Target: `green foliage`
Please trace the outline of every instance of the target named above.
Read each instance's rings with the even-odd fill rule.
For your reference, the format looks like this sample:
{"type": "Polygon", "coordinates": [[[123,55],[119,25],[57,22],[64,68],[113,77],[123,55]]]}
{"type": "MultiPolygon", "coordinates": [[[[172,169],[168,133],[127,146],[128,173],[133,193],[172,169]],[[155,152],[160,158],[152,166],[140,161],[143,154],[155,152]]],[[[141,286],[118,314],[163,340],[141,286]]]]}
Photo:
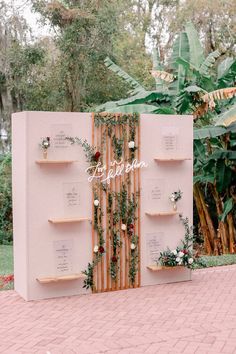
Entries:
{"type": "Polygon", "coordinates": [[[220,219],[223,223],[225,220],[227,215],[233,210],[234,204],[233,198],[229,198],[224,204],[224,209],[222,215],[221,214],[220,219]]]}
{"type": "Polygon", "coordinates": [[[0,164],[0,244],[8,244],[12,243],[13,234],[12,215],[12,201],[11,178],[11,155],[6,155],[0,164]]]}

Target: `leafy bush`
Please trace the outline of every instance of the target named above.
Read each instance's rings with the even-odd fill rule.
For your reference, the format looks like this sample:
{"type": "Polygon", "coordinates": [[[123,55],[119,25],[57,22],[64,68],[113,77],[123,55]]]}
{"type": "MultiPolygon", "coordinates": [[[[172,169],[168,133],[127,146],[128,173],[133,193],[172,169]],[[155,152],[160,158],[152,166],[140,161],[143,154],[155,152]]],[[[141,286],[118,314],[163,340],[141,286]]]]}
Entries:
{"type": "Polygon", "coordinates": [[[13,236],[12,213],[12,195],[11,172],[11,154],[4,155],[0,159],[0,244],[11,244],[13,240],[13,236]]]}

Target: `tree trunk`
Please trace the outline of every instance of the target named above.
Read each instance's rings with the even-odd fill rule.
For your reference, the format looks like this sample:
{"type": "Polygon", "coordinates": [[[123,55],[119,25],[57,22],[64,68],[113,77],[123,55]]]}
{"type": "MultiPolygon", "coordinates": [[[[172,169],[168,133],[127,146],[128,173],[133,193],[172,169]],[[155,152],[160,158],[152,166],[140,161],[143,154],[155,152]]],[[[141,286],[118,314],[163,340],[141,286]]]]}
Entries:
{"type": "Polygon", "coordinates": [[[201,194],[199,186],[196,183],[193,188],[195,202],[197,208],[200,221],[202,233],[204,238],[204,244],[205,252],[209,255],[213,253],[213,246],[214,248],[214,252],[218,253],[217,248],[212,240],[216,239],[215,233],[212,222],[209,215],[208,211],[203,198],[202,199],[200,194],[201,194]],[[209,222],[212,227],[209,228],[209,222]]]}
{"type": "Polygon", "coordinates": [[[229,234],[229,252],[231,253],[235,253],[235,233],[233,217],[231,212],[227,215],[227,219],[229,234]]]}

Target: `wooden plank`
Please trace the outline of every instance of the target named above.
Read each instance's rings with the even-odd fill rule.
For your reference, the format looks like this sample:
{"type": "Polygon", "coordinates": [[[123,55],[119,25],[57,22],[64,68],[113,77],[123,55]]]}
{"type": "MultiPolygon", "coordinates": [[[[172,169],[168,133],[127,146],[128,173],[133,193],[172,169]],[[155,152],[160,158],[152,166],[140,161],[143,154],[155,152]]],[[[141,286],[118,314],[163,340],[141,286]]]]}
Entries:
{"type": "Polygon", "coordinates": [[[185,157],[168,158],[164,158],[158,157],[153,159],[157,162],[180,162],[188,160],[192,160],[191,158],[185,157]]]}
{"type": "MultiPolygon", "coordinates": [[[[120,239],[119,258],[119,263],[120,267],[119,278],[119,288],[122,289],[123,289],[123,249],[124,235],[124,231],[121,230],[122,220],[120,220],[120,239]]],[[[122,130],[123,118],[121,114],[120,117],[120,123],[118,132],[119,134],[119,139],[121,139],[123,138],[123,134],[122,130]]],[[[119,190],[121,193],[123,178],[124,174],[121,176],[119,176],[119,190]]],[[[121,159],[123,159],[123,163],[124,161],[124,145],[121,159]]]]}
{"type": "Polygon", "coordinates": [[[61,276],[49,277],[44,277],[36,278],[37,281],[42,284],[54,283],[68,281],[76,280],[80,279],[84,279],[86,276],[84,274],[80,273],[78,274],[74,274],[61,276]]]}
{"type": "Polygon", "coordinates": [[[57,218],[59,219],[55,218],[52,218],[48,219],[48,221],[49,222],[53,224],[71,223],[79,223],[84,221],[88,221],[92,219],[88,218],[57,218]]]}
{"type": "Polygon", "coordinates": [[[177,211],[169,211],[165,212],[145,212],[146,215],[155,217],[168,216],[173,216],[179,214],[181,214],[181,212],[177,211]]]}
{"type": "MultiPolygon", "coordinates": [[[[95,208],[94,204],[94,200],[95,198],[93,190],[92,191],[92,202],[91,200],[92,206],[92,221],[93,219],[92,226],[92,259],[94,259],[94,254],[95,238],[94,221],[94,208],[95,208]]],[[[93,112],[92,115],[92,146],[94,146],[95,142],[95,132],[94,134],[95,126],[95,117],[93,112]]],[[[93,278],[96,279],[96,269],[94,268],[93,274],[93,278]]],[[[95,286],[95,290],[94,288],[93,292],[96,292],[96,284],[94,284],[95,286]]],[[[93,181],[92,190],[94,187],[94,183],[93,181]]]]}
{"type": "Polygon", "coordinates": [[[154,272],[164,270],[171,270],[182,269],[185,267],[183,266],[173,266],[175,267],[167,266],[154,265],[151,265],[147,266],[147,268],[148,269],[154,272]]]}
{"type": "MultiPolygon", "coordinates": [[[[99,136],[100,140],[99,143],[102,160],[102,164],[104,164],[104,153],[103,130],[103,126],[101,123],[99,131],[99,136]]],[[[100,272],[101,288],[101,292],[105,291],[104,290],[104,254],[101,259],[100,266],[100,272]]],[[[103,195],[103,191],[101,183],[99,183],[100,189],[99,193],[100,195],[101,213],[104,215],[106,215],[106,207],[104,211],[103,195]]],[[[104,229],[104,225],[102,224],[101,226],[103,230],[104,229]]],[[[103,217],[102,219],[102,223],[104,223],[103,217]]]]}
{"type": "Polygon", "coordinates": [[[38,164],[42,165],[55,164],[71,164],[79,161],[77,160],[54,160],[42,159],[40,160],[36,160],[35,163],[38,164]]]}
{"type": "MultiPolygon", "coordinates": [[[[108,291],[110,287],[110,275],[109,271],[110,263],[110,244],[109,240],[110,236],[109,225],[109,220],[107,212],[108,202],[108,197],[110,189],[110,186],[109,189],[107,187],[106,192],[106,207],[105,211],[106,219],[106,291],[108,291]]],[[[109,157],[109,144],[108,127],[106,127],[106,164],[107,168],[106,173],[106,178],[109,170],[108,166],[110,166],[109,157]]]]}
{"type": "MultiPolygon", "coordinates": [[[[138,193],[139,191],[138,200],[138,234],[139,238],[138,249],[138,288],[141,284],[141,221],[140,223],[141,217],[141,175],[140,169],[138,169],[138,193]]],[[[139,120],[138,129],[137,127],[138,133],[138,140],[137,138],[138,144],[138,161],[141,161],[141,137],[140,128],[141,120],[139,120]]]]}

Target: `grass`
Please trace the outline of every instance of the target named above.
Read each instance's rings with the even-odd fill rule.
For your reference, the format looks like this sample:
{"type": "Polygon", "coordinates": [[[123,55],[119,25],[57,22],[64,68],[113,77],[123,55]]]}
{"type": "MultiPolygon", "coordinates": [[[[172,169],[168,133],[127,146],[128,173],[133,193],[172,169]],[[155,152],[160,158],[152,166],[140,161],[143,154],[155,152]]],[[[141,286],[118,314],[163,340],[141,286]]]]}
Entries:
{"type": "MultiPolygon", "coordinates": [[[[13,247],[10,245],[0,245],[0,275],[5,275],[12,274],[13,272],[13,247]]],[[[13,289],[13,285],[12,283],[5,286],[2,290],[6,290],[13,289]]]]}
{"type": "Polygon", "coordinates": [[[200,257],[202,261],[206,264],[207,268],[210,267],[220,266],[236,264],[236,254],[225,254],[227,255],[213,256],[204,256],[200,257]]]}

